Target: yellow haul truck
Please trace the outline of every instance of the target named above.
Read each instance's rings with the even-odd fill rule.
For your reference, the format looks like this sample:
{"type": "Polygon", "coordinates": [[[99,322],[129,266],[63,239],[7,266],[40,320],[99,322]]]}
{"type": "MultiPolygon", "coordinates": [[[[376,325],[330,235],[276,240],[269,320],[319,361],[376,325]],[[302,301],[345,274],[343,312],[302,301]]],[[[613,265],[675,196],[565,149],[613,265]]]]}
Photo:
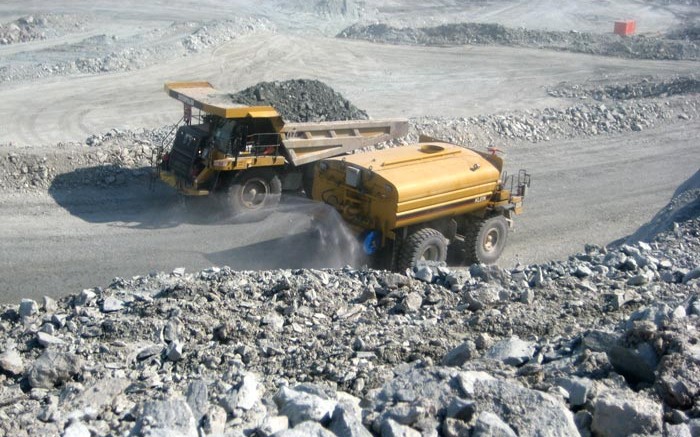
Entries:
{"type": "Polygon", "coordinates": [[[445,261],[450,256],[451,262],[466,264],[477,262],[488,264],[494,263],[503,251],[512,222],[513,216],[521,212],[523,199],[530,184],[530,175],[521,169],[517,176],[508,177],[503,171],[503,160],[494,153],[484,153],[421,136],[419,144],[351,155],[322,161],[316,165],[313,189],[313,199],[332,205],[360,236],[364,251],[373,257],[375,266],[401,271],[414,266],[422,260],[445,261]]]}
{"type": "Polygon", "coordinates": [[[177,126],[172,144],[167,144],[172,135],[168,136],[154,159],[159,178],[179,190],[184,196],[186,205],[197,205],[196,199],[215,193],[223,206],[232,212],[252,211],[276,204],[283,189],[310,191],[313,174],[312,164],[318,160],[342,154],[407,134],[408,124],[407,120],[362,120],[312,123],[285,123],[279,113],[271,106],[247,106],[234,103],[228,93],[218,92],[207,82],[173,82],[165,84],[165,92],[184,104],[184,116],[177,126]]]}

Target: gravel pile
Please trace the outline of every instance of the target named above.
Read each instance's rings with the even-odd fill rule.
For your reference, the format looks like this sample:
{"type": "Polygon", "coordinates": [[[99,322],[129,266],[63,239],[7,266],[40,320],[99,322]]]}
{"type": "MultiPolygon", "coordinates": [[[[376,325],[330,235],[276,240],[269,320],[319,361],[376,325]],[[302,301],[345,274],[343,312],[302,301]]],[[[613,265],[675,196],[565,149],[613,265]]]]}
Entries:
{"type": "Polygon", "coordinates": [[[548,90],[549,95],[555,97],[580,98],[592,98],[600,101],[608,99],[617,100],[624,100],[657,97],[666,97],[681,94],[691,94],[700,92],[700,80],[693,76],[681,77],[665,80],[657,80],[646,78],[639,82],[607,85],[587,88],[579,85],[563,84],[548,90]]]}
{"type": "Polygon", "coordinates": [[[464,145],[476,147],[483,147],[519,141],[537,142],[578,137],[642,131],[666,123],[683,123],[698,117],[700,109],[697,97],[677,96],[665,99],[642,99],[631,101],[614,101],[602,103],[583,103],[562,109],[548,108],[529,111],[519,111],[465,118],[446,118],[424,117],[413,119],[410,134],[407,138],[397,143],[416,141],[420,133],[464,145]]]}
{"type": "Polygon", "coordinates": [[[273,30],[274,26],[264,18],[232,18],[227,20],[203,23],[191,22],[179,22],[162,29],[151,29],[127,38],[119,38],[114,35],[104,35],[93,36],[76,43],[54,46],[44,50],[32,52],[30,59],[26,59],[26,54],[21,53],[6,57],[4,64],[0,69],[0,81],[30,80],[46,77],[79,74],[96,74],[135,70],[175,58],[195,54],[248,34],[260,31],[273,30]],[[65,53],[75,53],[75,59],[65,60],[65,53]],[[39,64],[36,59],[43,60],[39,64]]]}
{"type": "Polygon", "coordinates": [[[140,179],[151,173],[150,168],[152,155],[172,127],[166,127],[156,130],[122,131],[115,129],[102,135],[89,136],[83,144],[58,143],[50,153],[39,154],[18,149],[5,145],[5,150],[0,153],[0,189],[23,192],[51,188],[68,188],[80,186],[115,186],[120,185],[135,177],[140,179]]]}
{"type": "Polygon", "coordinates": [[[84,26],[87,21],[85,17],[70,15],[43,14],[41,15],[33,15],[22,17],[12,22],[0,25],[0,45],[5,45],[18,43],[22,43],[59,37],[67,34],[83,30],[84,26]]]}
{"type": "Polygon", "coordinates": [[[358,39],[384,43],[436,46],[469,45],[502,45],[520,47],[562,50],[580,53],[641,59],[700,60],[700,47],[692,40],[639,36],[623,37],[613,34],[597,34],[578,32],[548,31],[508,28],[499,24],[479,23],[464,23],[446,24],[434,27],[410,28],[396,28],[381,23],[368,25],[356,24],[341,31],[337,36],[341,38],[358,39]]]}
{"type": "Polygon", "coordinates": [[[293,122],[307,122],[367,119],[369,115],[364,111],[359,109],[337,92],[327,85],[317,80],[297,79],[285,81],[262,82],[234,94],[229,95],[233,102],[249,105],[269,105],[275,107],[286,121],[293,122]]]}
{"type": "Polygon", "coordinates": [[[655,240],[608,248],[591,246],[567,260],[506,270],[478,265],[454,271],[438,266],[423,266],[408,275],[360,269],[314,270],[236,271],[224,266],[190,274],[183,269],[127,279],[116,278],[108,287],[88,289],[60,300],[23,301],[18,305],[3,307],[0,314],[0,428],[5,435],[210,435],[214,434],[278,436],[465,435],[489,432],[501,435],[603,435],[695,435],[700,429],[700,352],[697,341],[700,324],[700,210],[693,217],[656,236],[655,240]]]}
{"type": "MultiPolygon", "coordinates": [[[[700,24],[691,24],[671,32],[667,33],[667,38],[673,39],[693,41],[695,42],[700,41],[700,24]]],[[[696,0],[696,5],[700,5],[700,0],[696,0]]]]}

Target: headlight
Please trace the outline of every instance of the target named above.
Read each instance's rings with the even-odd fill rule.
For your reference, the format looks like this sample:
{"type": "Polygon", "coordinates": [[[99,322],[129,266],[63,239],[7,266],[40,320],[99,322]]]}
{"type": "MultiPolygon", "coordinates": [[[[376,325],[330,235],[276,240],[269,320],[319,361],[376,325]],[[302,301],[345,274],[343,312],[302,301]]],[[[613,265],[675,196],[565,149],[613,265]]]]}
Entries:
{"type": "Polygon", "coordinates": [[[346,169],[346,174],[345,183],[350,186],[354,188],[358,188],[360,184],[361,178],[361,171],[359,168],[348,166],[346,169]]]}

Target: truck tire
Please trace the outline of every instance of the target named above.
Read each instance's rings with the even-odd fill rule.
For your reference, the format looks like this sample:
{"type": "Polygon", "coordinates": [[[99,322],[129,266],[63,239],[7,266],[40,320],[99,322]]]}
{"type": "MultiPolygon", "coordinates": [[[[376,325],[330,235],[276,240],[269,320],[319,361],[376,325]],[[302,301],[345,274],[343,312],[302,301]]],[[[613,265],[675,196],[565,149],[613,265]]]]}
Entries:
{"type": "Polygon", "coordinates": [[[226,188],[223,194],[223,200],[225,208],[228,212],[234,214],[259,211],[264,208],[274,207],[278,204],[281,195],[282,187],[281,181],[278,175],[273,171],[267,170],[253,169],[251,170],[246,170],[238,174],[226,188]]]}
{"type": "Polygon", "coordinates": [[[464,246],[465,260],[466,264],[476,263],[489,264],[495,263],[502,253],[506,245],[508,234],[508,223],[504,216],[499,215],[484,220],[471,223],[467,234],[464,239],[464,246]]]}
{"type": "Polygon", "coordinates": [[[401,245],[397,265],[398,271],[404,271],[405,269],[414,267],[420,261],[430,261],[445,262],[447,254],[447,241],[443,235],[438,230],[431,228],[422,228],[411,234],[401,245]]]}

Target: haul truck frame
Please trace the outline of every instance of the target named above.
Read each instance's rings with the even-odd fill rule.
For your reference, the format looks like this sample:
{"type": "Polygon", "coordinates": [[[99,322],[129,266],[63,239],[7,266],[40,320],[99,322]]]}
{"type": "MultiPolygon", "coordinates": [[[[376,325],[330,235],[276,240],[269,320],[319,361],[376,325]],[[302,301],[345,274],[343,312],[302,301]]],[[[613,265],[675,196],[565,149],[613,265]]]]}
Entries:
{"type": "Polygon", "coordinates": [[[406,135],[409,123],[405,120],[363,120],[305,123],[286,123],[274,107],[268,106],[247,106],[234,103],[228,93],[217,92],[208,82],[171,82],[165,84],[165,92],[184,105],[184,116],[157,151],[154,161],[157,177],[177,189],[184,197],[186,206],[200,207],[197,200],[215,193],[219,203],[232,213],[257,210],[277,204],[282,190],[299,190],[303,188],[310,194],[313,174],[312,164],[319,160],[348,153],[354,150],[406,135]]]}

